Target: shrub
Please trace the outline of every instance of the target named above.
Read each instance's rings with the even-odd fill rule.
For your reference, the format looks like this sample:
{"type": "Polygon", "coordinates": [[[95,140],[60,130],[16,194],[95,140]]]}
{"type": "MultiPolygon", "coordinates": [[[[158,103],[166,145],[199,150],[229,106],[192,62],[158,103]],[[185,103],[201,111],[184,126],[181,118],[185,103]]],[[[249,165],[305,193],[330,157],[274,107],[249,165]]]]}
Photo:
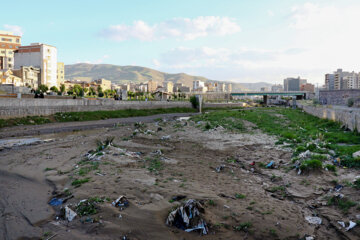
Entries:
{"type": "Polygon", "coordinates": [[[345,198],[341,198],[333,196],[334,197],[329,198],[327,203],[329,204],[327,205],[332,205],[337,206],[345,213],[347,213],[350,208],[356,206],[356,203],[345,198]]]}
{"type": "Polygon", "coordinates": [[[300,164],[300,168],[302,171],[311,170],[317,170],[322,168],[322,162],[320,160],[314,159],[310,159],[312,160],[307,160],[303,161],[301,165],[300,164]]]}
{"type": "Polygon", "coordinates": [[[196,96],[191,96],[190,99],[191,105],[192,103],[193,108],[197,108],[199,104],[198,99],[197,100],[196,96]]]}
{"type": "Polygon", "coordinates": [[[352,107],[354,104],[354,99],[353,98],[349,98],[347,102],[347,106],[350,107],[352,107]]]}
{"type": "Polygon", "coordinates": [[[334,165],[328,164],[324,167],[327,168],[329,171],[336,172],[336,166],[334,165]]]}

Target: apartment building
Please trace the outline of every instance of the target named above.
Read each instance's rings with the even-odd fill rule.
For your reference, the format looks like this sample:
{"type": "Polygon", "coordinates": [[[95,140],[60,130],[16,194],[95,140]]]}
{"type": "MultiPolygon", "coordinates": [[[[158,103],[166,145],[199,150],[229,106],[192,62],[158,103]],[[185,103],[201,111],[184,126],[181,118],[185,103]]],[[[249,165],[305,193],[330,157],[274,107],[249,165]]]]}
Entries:
{"type": "Polygon", "coordinates": [[[335,74],[325,74],[325,86],[327,90],[334,90],[335,78],[335,74]]]}
{"type": "Polygon", "coordinates": [[[325,82],[326,90],[335,90],[352,89],[356,89],[360,88],[359,79],[359,74],[355,73],[354,71],[350,72],[343,71],[342,69],[336,69],[338,70],[332,73],[325,74],[325,82]]]}
{"type": "Polygon", "coordinates": [[[149,80],[147,84],[148,86],[148,92],[156,92],[158,85],[159,84],[155,81],[151,80],[149,80]]]}
{"type": "Polygon", "coordinates": [[[280,92],[284,91],[284,89],[282,85],[280,84],[275,85],[271,86],[271,91],[274,92],[280,92]]]}
{"type": "Polygon", "coordinates": [[[44,84],[48,86],[48,87],[57,86],[57,48],[46,44],[38,43],[33,43],[28,46],[19,46],[14,55],[15,59],[15,68],[19,69],[23,66],[32,66],[40,69],[41,71],[40,84],[44,84]]]}
{"type": "Polygon", "coordinates": [[[205,88],[205,82],[198,80],[194,81],[193,82],[193,91],[195,91],[201,88],[201,89],[205,88]]]}
{"type": "Polygon", "coordinates": [[[96,84],[101,86],[102,90],[111,90],[111,84],[112,84],[110,80],[107,80],[103,78],[99,79],[92,81],[96,84]]]}
{"type": "Polygon", "coordinates": [[[307,83],[306,84],[302,84],[300,87],[300,91],[305,91],[313,93],[315,92],[315,86],[313,84],[307,83]]]}
{"type": "Polygon", "coordinates": [[[58,62],[57,65],[57,86],[60,86],[65,80],[65,72],[64,63],[62,62],[58,62]]]}
{"type": "Polygon", "coordinates": [[[11,32],[5,31],[0,31],[0,70],[2,70],[13,69],[14,65],[14,51],[18,49],[21,45],[21,37],[15,35],[11,32]]]}
{"type": "Polygon", "coordinates": [[[164,82],[163,86],[165,91],[165,92],[172,93],[173,91],[174,86],[173,82],[169,81],[168,82],[164,82]]]}
{"type": "Polygon", "coordinates": [[[40,68],[30,67],[32,66],[26,67],[28,66],[22,66],[20,69],[16,69],[12,70],[14,75],[22,79],[22,86],[25,86],[30,87],[36,89],[38,88],[40,79],[41,79],[41,72],[40,68]]]}
{"type": "Polygon", "coordinates": [[[299,77],[297,78],[288,78],[284,79],[284,91],[300,91],[300,86],[307,83],[307,81],[306,79],[302,79],[299,77]]]}

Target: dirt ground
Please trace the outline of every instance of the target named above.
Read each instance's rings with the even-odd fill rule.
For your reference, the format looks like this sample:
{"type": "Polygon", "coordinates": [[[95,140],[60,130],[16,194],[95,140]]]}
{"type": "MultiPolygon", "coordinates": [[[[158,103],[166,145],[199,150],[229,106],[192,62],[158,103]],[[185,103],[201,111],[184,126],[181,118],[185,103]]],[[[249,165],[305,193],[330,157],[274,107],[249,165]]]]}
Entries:
{"type": "MultiPolygon", "coordinates": [[[[0,152],[0,239],[185,239],[300,239],[311,236],[315,239],[359,239],[360,234],[359,225],[347,232],[336,221],[344,221],[348,226],[348,221],[355,218],[360,212],[356,207],[346,213],[333,206],[327,206],[325,198],[334,194],[334,180],[351,181],[359,174],[356,170],[340,169],[337,176],[330,172],[324,171],[317,173],[297,175],[296,171],[289,169],[292,154],[288,149],[275,145],[276,138],[262,133],[257,130],[250,133],[232,133],[222,129],[203,131],[196,122],[188,121],[166,120],[136,126],[132,123],[123,123],[114,127],[34,136],[41,139],[30,144],[3,148],[0,152]],[[188,199],[195,199],[203,202],[205,210],[203,217],[209,228],[209,234],[202,236],[196,232],[189,233],[165,224],[169,211],[184,201],[169,201],[175,196],[184,195],[188,199]],[[96,196],[107,199],[102,203],[97,203],[97,213],[89,216],[77,217],[71,222],[57,218],[60,207],[52,207],[47,203],[55,196],[65,192],[74,196],[62,205],[69,205],[73,210],[80,200],[96,196]],[[97,148],[96,141],[114,137],[113,145],[104,150],[104,154],[97,157],[98,167],[80,176],[80,169],[89,165],[83,164],[88,152],[97,148]],[[130,203],[128,207],[122,210],[110,204],[121,195],[126,196],[130,203]],[[320,225],[309,224],[304,218],[308,216],[318,216],[323,220],[320,225]],[[78,187],[72,186],[73,180],[89,178],[89,181],[78,187]],[[268,170],[260,164],[274,161],[276,168],[268,170]],[[152,159],[157,159],[157,164],[152,165],[152,159]],[[222,166],[220,172],[215,171],[218,166],[222,166]]],[[[359,202],[359,196],[355,189],[345,186],[340,192],[359,202]]],[[[248,129],[253,126],[249,122],[248,129]]]]}

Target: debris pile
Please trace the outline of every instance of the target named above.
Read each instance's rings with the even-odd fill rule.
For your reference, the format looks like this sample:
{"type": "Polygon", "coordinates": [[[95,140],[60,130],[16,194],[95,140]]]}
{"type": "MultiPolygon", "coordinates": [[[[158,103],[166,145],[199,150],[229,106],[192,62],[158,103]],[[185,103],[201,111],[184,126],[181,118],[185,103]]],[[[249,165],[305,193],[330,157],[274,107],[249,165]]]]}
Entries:
{"type": "Polygon", "coordinates": [[[208,234],[208,228],[205,221],[201,217],[200,213],[204,213],[204,209],[200,202],[193,199],[188,199],[185,204],[170,212],[165,223],[169,226],[174,226],[187,232],[195,231],[199,231],[203,235],[208,234]]]}
{"type": "Polygon", "coordinates": [[[119,210],[124,210],[125,208],[129,206],[129,202],[125,196],[121,196],[114,201],[112,203],[113,206],[118,207],[121,209],[119,210]]]}

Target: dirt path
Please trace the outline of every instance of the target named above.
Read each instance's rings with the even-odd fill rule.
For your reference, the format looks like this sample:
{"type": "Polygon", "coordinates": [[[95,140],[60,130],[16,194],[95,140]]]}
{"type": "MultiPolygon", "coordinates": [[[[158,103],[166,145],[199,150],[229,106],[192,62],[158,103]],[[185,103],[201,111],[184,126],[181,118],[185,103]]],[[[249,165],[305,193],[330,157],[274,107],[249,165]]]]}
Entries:
{"type": "Polygon", "coordinates": [[[102,120],[79,122],[74,122],[54,123],[39,125],[28,125],[24,126],[8,127],[0,129],[0,139],[12,137],[28,136],[32,135],[49,134],[51,133],[66,132],[85,130],[100,128],[108,127],[112,127],[117,124],[128,123],[142,122],[146,123],[153,122],[157,119],[161,118],[169,120],[174,119],[180,117],[196,115],[198,113],[173,113],[169,114],[160,114],[148,116],[136,117],[122,118],[118,118],[102,120]]]}

